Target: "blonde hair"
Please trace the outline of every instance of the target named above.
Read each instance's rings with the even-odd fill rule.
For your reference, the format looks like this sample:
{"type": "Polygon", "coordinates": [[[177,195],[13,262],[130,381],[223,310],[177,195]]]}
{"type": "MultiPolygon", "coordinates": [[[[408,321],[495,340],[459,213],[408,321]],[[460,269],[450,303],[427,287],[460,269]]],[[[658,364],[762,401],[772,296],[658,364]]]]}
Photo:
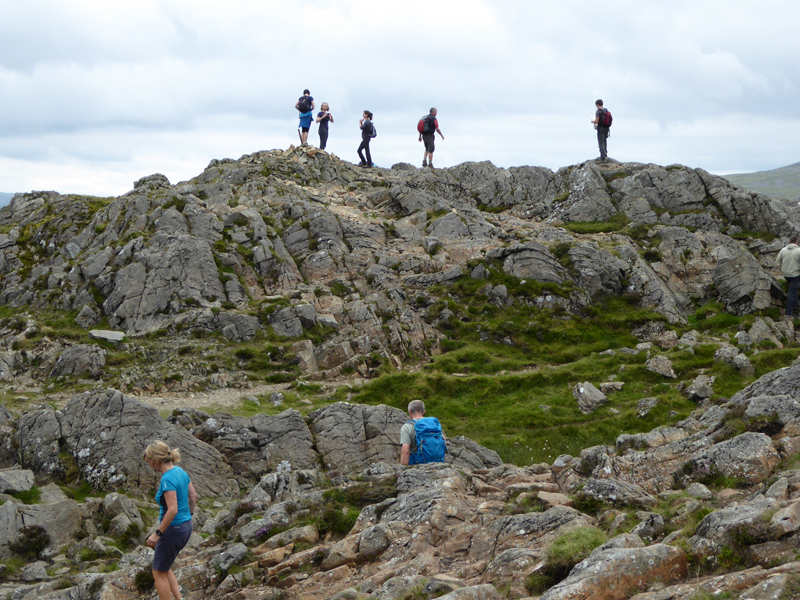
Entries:
{"type": "Polygon", "coordinates": [[[163,463],[170,462],[175,463],[180,462],[181,458],[180,452],[177,448],[170,450],[169,446],[164,442],[160,440],[157,440],[146,447],[142,457],[143,460],[154,460],[163,463]]]}
{"type": "Polygon", "coordinates": [[[326,108],[327,106],[327,110],[330,110],[330,108],[327,102],[323,102],[320,108],[324,111],[326,108]]]}

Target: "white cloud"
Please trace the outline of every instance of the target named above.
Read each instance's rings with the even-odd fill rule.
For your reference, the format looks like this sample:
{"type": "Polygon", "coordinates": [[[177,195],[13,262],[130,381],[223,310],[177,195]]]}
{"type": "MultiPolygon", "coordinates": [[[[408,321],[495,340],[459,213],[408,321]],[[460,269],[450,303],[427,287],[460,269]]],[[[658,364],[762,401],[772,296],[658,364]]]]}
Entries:
{"type": "Polygon", "coordinates": [[[297,140],[295,100],[307,86],[319,103],[328,101],[336,118],[329,145],[340,156],[353,161],[358,141],[357,119],[364,108],[374,111],[380,135],[373,145],[376,162],[385,166],[401,161],[419,164],[422,152],[414,131],[417,119],[431,106],[437,106],[446,140],[437,142],[437,164],[441,167],[468,160],[490,160],[500,166],[531,164],[557,168],[598,155],[590,120],[595,97],[603,97],[616,118],[608,148],[618,159],[660,163],[679,162],[716,171],[753,171],[797,162],[795,142],[800,124],[795,108],[800,74],[796,61],[800,40],[794,31],[800,12],[797,3],[770,1],[754,4],[714,1],[646,3],[623,0],[550,3],[526,0],[405,0],[382,4],[363,0],[312,0],[301,3],[273,0],[234,0],[225,4],[203,0],[75,2],[0,0],[5,19],[0,23],[0,88],[5,92],[0,127],[0,191],[52,190],[101,194],[124,194],[137,178],[159,170],[175,181],[199,174],[211,158],[235,157],[262,149],[287,146],[297,140]]]}

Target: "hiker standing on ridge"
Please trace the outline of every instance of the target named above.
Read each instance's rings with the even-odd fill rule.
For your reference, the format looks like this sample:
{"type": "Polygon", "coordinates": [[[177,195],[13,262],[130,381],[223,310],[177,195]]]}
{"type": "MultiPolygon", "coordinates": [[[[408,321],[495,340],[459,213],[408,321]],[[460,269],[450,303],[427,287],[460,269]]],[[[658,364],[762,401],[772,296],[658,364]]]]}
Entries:
{"type": "Polygon", "coordinates": [[[316,121],[319,125],[318,131],[320,139],[319,150],[325,150],[329,131],[328,128],[329,123],[335,122],[332,115],[329,111],[329,106],[327,102],[323,102],[321,106],[321,110],[316,117],[316,121]]]}
{"type": "Polygon", "coordinates": [[[424,141],[425,151],[422,166],[424,167],[428,166],[433,169],[434,167],[432,160],[435,147],[435,133],[438,133],[444,141],[444,137],[439,127],[436,117],[438,112],[436,108],[432,107],[428,115],[422,118],[418,123],[419,141],[424,141]]]}
{"type": "Polygon", "coordinates": [[[610,133],[609,129],[612,123],[612,117],[610,112],[603,107],[603,100],[599,98],[596,102],[596,112],[595,119],[591,121],[594,124],[597,131],[597,136],[600,154],[599,161],[607,161],[607,139],[610,133]]]}
{"type": "Polygon", "coordinates": [[[436,462],[445,462],[446,447],[440,423],[435,417],[424,417],[426,411],[423,400],[412,400],[408,406],[409,421],[402,426],[400,434],[401,448],[401,465],[412,465],[436,462]]]}
{"type": "Polygon", "coordinates": [[[372,124],[373,115],[370,111],[365,110],[359,122],[359,126],[361,130],[362,137],[362,141],[357,151],[360,159],[359,166],[366,167],[373,167],[369,145],[372,138],[376,137],[377,134],[373,122],[372,124]],[[366,157],[362,154],[362,150],[366,152],[366,157]]]}
{"type": "Polygon", "coordinates": [[[310,94],[309,90],[305,89],[302,96],[298,99],[295,107],[300,113],[300,119],[298,127],[298,132],[302,147],[307,145],[308,132],[313,118],[313,111],[315,107],[314,99],[310,94]]]}
{"type": "Polygon", "coordinates": [[[797,245],[798,239],[797,235],[792,235],[789,239],[789,244],[782,249],[778,254],[776,258],[776,265],[781,269],[782,273],[788,284],[788,294],[785,314],[791,321],[794,317],[798,307],[798,289],[800,286],[800,246],[797,245]]]}

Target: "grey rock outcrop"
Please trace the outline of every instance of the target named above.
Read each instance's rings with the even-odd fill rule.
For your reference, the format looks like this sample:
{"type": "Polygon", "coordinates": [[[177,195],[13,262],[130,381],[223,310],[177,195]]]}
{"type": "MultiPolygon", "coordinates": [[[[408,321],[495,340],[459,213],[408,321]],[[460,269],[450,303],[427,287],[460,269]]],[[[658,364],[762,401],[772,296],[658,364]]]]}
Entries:
{"type": "Polygon", "coordinates": [[[86,392],[73,398],[62,411],[47,409],[26,413],[19,421],[16,437],[20,450],[20,464],[34,470],[42,476],[63,477],[69,468],[60,454],[64,451],[68,452],[83,477],[98,489],[115,489],[123,485],[130,490],[150,490],[156,481],[155,473],[140,459],[145,447],[153,441],[160,439],[181,450],[184,466],[192,475],[199,493],[224,496],[228,494],[228,480],[233,474],[217,450],[197,439],[184,429],[167,424],[154,408],[114,390],[86,392]]]}
{"type": "Polygon", "coordinates": [[[101,373],[105,363],[106,350],[98,346],[92,345],[82,344],[65,349],[59,356],[50,374],[54,378],[64,376],[81,375],[86,374],[95,377],[101,373]]]}

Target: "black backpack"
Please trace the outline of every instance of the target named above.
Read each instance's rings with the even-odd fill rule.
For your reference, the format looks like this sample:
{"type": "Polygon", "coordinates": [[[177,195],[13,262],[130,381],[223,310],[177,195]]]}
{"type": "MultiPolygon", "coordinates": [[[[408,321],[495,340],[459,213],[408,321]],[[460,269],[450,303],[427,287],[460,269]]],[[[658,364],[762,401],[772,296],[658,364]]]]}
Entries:
{"type": "Polygon", "coordinates": [[[377,132],[374,123],[370,122],[370,133],[369,131],[370,138],[374,138],[377,137],[377,132]]]}
{"type": "Polygon", "coordinates": [[[600,116],[599,117],[598,125],[602,127],[610,127],[612,123],[613,119],[611,113],[607,109],[603,108],[600,116]]]}
{"type": "Polygon", "coordinates": [[[304,94],[299,100],[297,107],[300,112],[304,113],[308,112],[312,110],[312,102],[310,97],[304,94]]]}

